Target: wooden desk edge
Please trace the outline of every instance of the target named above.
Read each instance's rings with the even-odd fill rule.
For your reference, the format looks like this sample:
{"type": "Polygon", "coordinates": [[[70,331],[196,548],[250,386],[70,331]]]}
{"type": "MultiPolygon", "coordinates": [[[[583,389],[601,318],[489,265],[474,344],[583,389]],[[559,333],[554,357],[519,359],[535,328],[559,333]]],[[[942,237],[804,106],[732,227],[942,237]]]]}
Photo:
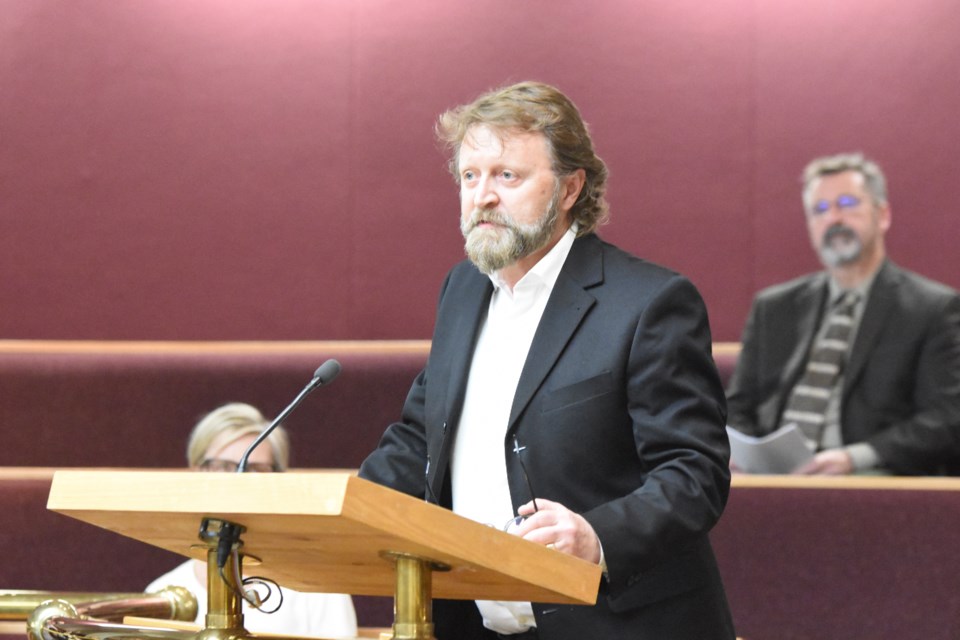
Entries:
{"type": "MultiPolygon", "coordinates": [[[[240,354],[328,353],[334,354],[429,354],[431,341],[424,339],[392,340],[312,340],[189,341],[125,340],[51,340],[5,339],[0,341],[0,354],[34,354],[38,355],[69,354],[139,355],[148,354],[175,355],[208,354],[235,355],[240,354]]],[[[717,342],[713,344],[713,354],[738,354],[740,350],[739,342],[717,342]]]]}
{"type": "Polygon", "coordinates": [[[67,354],[140,355],[148,354],[165,355],[189,355],[308,354],[312,353],[336,355],[341,354],[429,354],[430,340],[343,340],[315,341],[154,341],[68,340],[0,340],[0,355],[11,354],[59,355],[67,354]]]}
{"type": "MultiPolygon", "coordinates": [[[[807,476],[734,474],[731,486],[736,489],[750,489],[754,488],[769,489],[779,488],[786,489],[839,489],[960,491],[960,478],[950,477],[849,476],[807,476]]],[[[10,481],[44,479],[51,480],[57,470],[94,470],[89,468],[77,467],[28,467],[8,466],[0,468],[0,481],[10,481]]],[[[323,468],[325,469],[291,469],[290,472],[337,472],[356,473],[356,469],[323,468]]],[[[135,468],[100,468],[106,471],[182,471],[185,469],[135,468]]]]}
{"type": "Polygon", "coordinates": [[[960,478],[950,477],[917,477],[857,475],[847,476],[810,476],[734,474],[731,485],[735,489],[792,489],[889,490],[960,491],[960,478]]]}

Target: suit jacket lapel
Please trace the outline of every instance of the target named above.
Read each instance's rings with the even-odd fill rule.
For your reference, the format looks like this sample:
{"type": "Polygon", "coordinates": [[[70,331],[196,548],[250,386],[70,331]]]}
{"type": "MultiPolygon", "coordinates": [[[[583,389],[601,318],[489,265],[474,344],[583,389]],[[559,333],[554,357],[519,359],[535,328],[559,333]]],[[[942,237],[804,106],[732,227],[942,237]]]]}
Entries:
{"type": "Polygon", "coordinates": [[[443,303],[454,314],[451,329],[446,335],[446,343],[437,352],[448,354],[447,367],[444,373],[447,377],[445,398],[443,403],[446,420],[455,425],[458,421],[465,397],[466,385],[475,344],[478,337],[479,328],[486,317],[493,288],[489,278],[475,269],[470,272],[468,280],[463,286],[455,287],[450,300],[443,303]]]}
{"type": "Polygon", "coordinates": [[[524,365],[513,401],[507,432],[509,435],[516,427],[516,422],[539,388],[581,323],[586,314],[597,300],[584,289],[603,282],[602,246],[599,238],[591,234],[575,241],[557,279],[536,332],[524,365]]]}
{"type": "Polygon", "coordinates": [[[844,397],[853,386],[863,369],[883,328],[887,323],[887,317],[893,309],[896,296],[896,288],[899,283],[900,273],[896,266],[886,261],[879,270],[869,293],[867,305],[862,314],[861,321],[844,375],[844,397]]]}

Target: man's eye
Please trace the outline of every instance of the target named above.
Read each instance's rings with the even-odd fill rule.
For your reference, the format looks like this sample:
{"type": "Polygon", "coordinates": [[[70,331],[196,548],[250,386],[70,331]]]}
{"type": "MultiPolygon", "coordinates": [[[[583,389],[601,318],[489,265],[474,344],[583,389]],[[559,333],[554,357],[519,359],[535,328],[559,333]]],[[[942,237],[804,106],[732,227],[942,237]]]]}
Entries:
{"type": "Polygon", "coordinates": [[[465,171],[462,175],[462,179],[465,181],[469,181],[473,180],[475,176],[474,172],[470,171],[465,171]]]}
{"type": "Polygon", "coordinates": [[[507,170],[506,170],[502,172],[502,174],[503,178],[507,180],[512,180],[516,178],[516,174],[514,172],[507,170]]]}
{"type": "Polygon", "coordinates": [[[836,203],[839,208],[844,209],[854,208],[860,204],[860,200],[856,197],[851,195],[842,195],[837,198],[836,203]]]}

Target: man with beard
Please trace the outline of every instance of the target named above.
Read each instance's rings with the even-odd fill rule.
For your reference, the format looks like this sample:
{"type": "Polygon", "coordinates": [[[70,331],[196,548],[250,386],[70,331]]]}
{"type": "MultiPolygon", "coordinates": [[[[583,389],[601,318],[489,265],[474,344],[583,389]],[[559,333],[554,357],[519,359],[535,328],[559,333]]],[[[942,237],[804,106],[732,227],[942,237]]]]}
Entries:
{"type": "Polygon", "coordinates": [[[960,470],[960,300],[955,290],[898,267],[886,257],[884,237],[892,222],[884,177],[877,164],[856,153],[814,159],[804,170],[803,202],[810,239],[827,271],[774,286],[757,294],[743,334],[741,354],[728,390],[729,425],[751,435],[764,435],[790,423],[798,426],[816,455],[793,472],[803,474],[841,474],[875,472],[909,475],[957,474],[960,470]]]}
{"type": "Polygon", "coordinates": [[[506,527],[511,533],[600,565],[605,570],[595,606],[569,606],[523,602],[435,602],[435,619],[438,640],[514,638],[550,640],[695,638],[709,640],[734,638],[726,599],[707,534],[724,509],[729,488],[728,445],[725,434],[725,399],[711,355],[711,340],[705,307],[693,285],[681,275],[636,258],[600,240],[594,231],[608,213],[604,196],[607,172],[573,103],[552,86],[529,82],[495,90],[441,116],[436,131],[451,150],[450,169],[460,188],[460,219],[468,260],[452,268],[442,288],[429,360],[410,390],[400,422],[391,425],[359,471],[361,476],[437,503],[475,521],[506,527]]]}

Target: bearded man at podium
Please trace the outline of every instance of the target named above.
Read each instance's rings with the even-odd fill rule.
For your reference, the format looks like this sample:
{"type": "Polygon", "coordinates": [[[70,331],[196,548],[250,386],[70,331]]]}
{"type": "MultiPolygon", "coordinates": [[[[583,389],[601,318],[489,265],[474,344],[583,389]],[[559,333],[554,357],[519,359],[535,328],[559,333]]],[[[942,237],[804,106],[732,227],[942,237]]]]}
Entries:
{"type": "Polygon", "coordinates": [[[451,269],[442,288],[429,361],[412,385],[399,422],[391,425],[359,471],[362,477],[437,503],[473,520],[503,527],[527,539],[601,565],[605,573],[595,606],[502,602],[435,602],[434,617],[437,640],[510,639],[571,640],[666,639],[733,640],[734,632],[724,590],[707,535],[725,507],[730,479],[724,393],[712,357],[708,317],[700,295],[686,277],[635,257],[601,240],[594,231],[607,216],[606,172],[575,105],[554,87],[529,81],[488,93],[441,116],[436,131],[451,150],[450,168],[460,188],[462,229],[469,259],[451,269]]]}

